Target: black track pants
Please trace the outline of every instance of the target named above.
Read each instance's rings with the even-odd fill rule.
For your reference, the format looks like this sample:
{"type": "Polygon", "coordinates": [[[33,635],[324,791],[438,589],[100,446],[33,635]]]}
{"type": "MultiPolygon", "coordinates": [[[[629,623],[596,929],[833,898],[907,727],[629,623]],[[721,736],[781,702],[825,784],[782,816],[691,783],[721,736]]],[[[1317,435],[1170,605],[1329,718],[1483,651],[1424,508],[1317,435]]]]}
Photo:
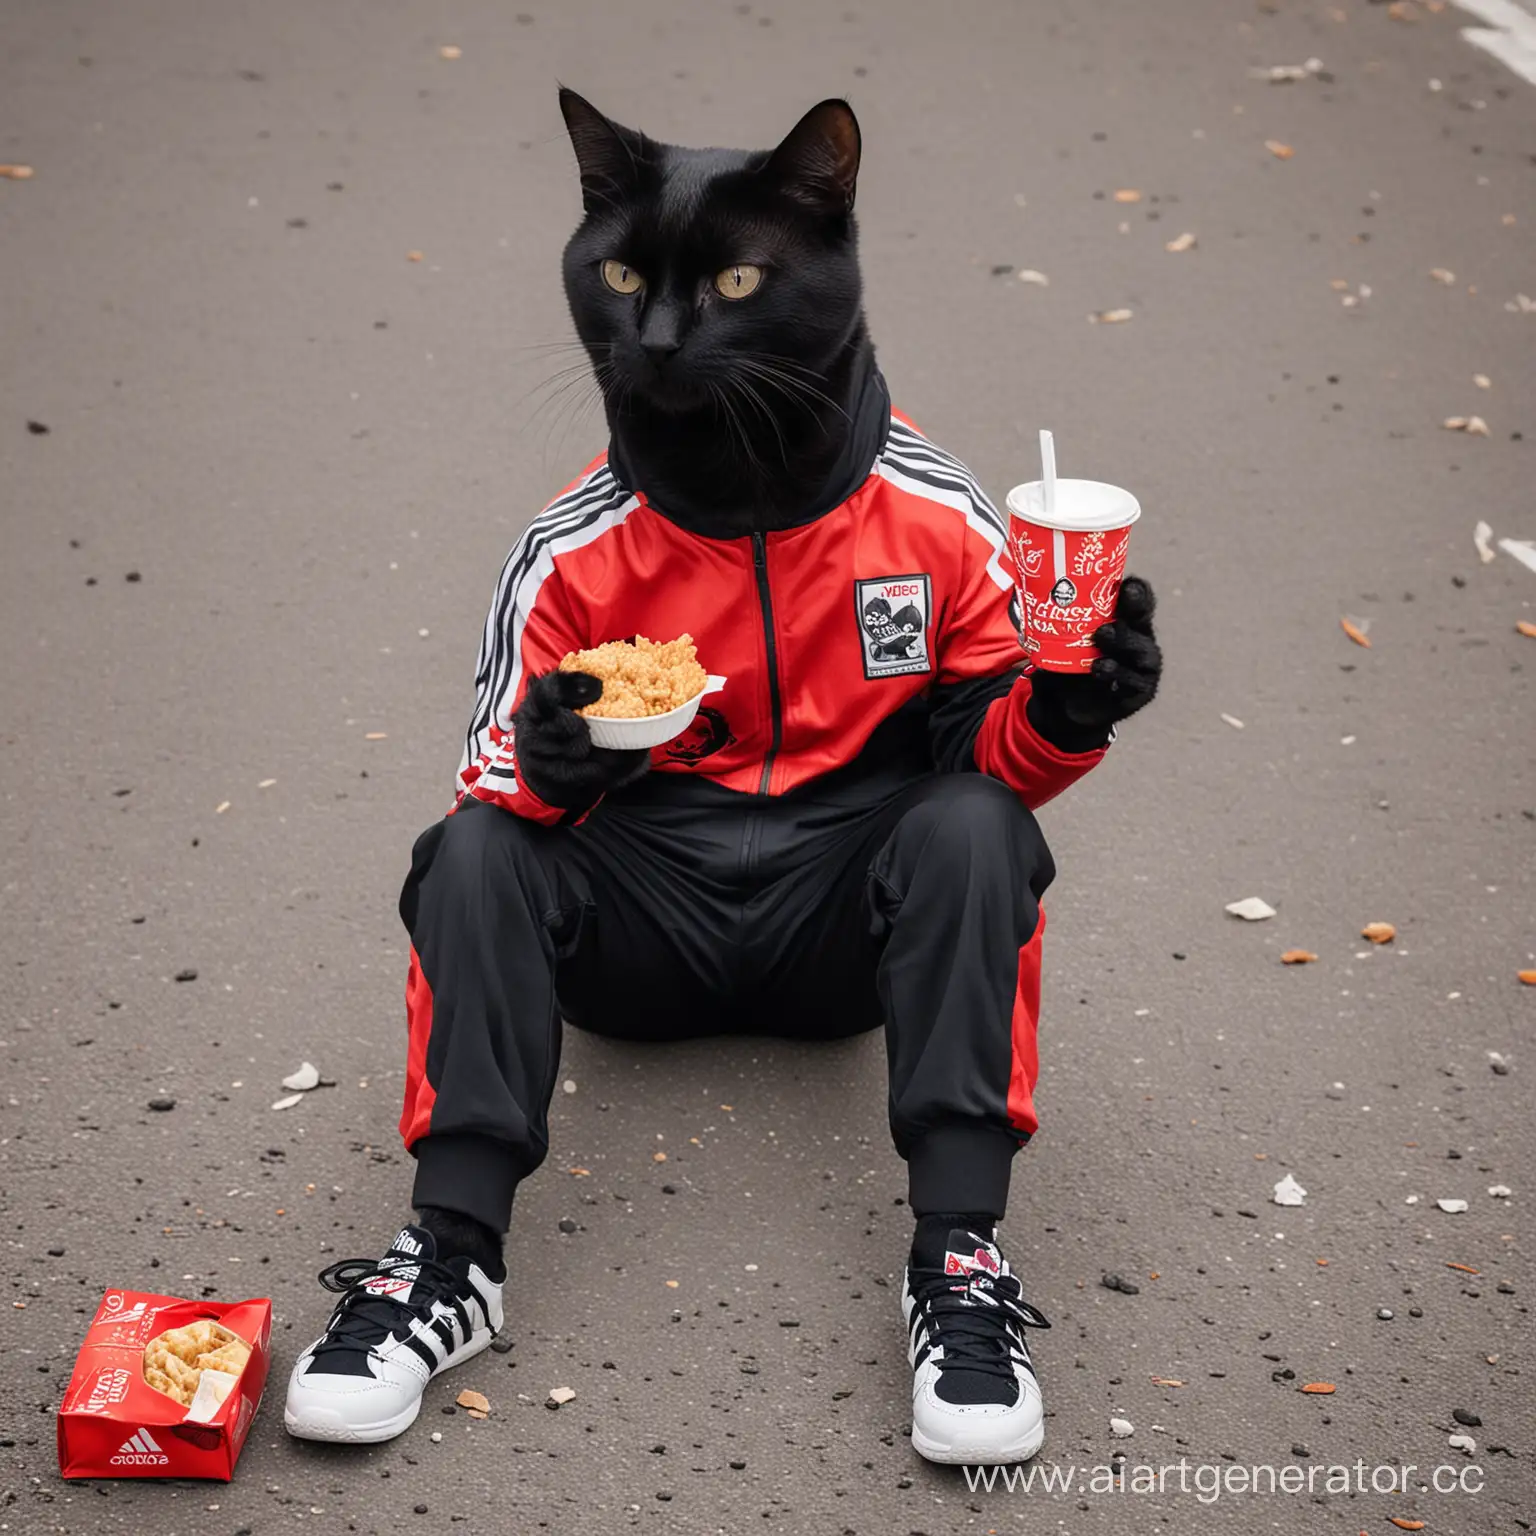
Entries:
{"type": "Polygon", "coordinates": [[[890,1124],[897,1150],[909,1163],[913,1211],[1003,1212],[1012,1153],[1033,1132],[1042,896],[1055,870],[1034,816],[1000,783],[978,774],[924,777],[872,803],[806,793],[767,800],[726,793],[680,801],[660,774],[603,803],[582,825],[549,828],[472,799],[420,836],[399,906],[413,943],[408,996],[410,1044],[402,1134],[418,1161],[414,1202],[460,1211],[504,1232],[517,1183],[540,1165],[548,1149],[547,1110],[559,1067],[561,1018],[596,1033],[650,1041],[739,1032],[826,1039],[886,1027],[890,1124]]]}

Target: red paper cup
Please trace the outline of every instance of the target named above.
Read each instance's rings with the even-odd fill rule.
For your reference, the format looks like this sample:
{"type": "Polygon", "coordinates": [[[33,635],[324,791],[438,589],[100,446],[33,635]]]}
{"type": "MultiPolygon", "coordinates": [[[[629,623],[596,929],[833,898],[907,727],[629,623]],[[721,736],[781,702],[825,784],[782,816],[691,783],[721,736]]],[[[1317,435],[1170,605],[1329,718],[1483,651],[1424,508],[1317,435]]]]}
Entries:
{"type": "Polygon", "coordinates": [[[1056,479],[1053,514],[1046,515],[1042,483],[1032,482],[1014,487],[1008,494],[1010,550],[1014,561],[1021,609],[1020,644],[1036,666],[1050,671],[1087,672],[1099,653],[1089,637],[1112,617],[1125,567],[1129,531],[1140,515],[1140,504],[1128,491],[1106,483],[1074,479],[1056,479]]]}

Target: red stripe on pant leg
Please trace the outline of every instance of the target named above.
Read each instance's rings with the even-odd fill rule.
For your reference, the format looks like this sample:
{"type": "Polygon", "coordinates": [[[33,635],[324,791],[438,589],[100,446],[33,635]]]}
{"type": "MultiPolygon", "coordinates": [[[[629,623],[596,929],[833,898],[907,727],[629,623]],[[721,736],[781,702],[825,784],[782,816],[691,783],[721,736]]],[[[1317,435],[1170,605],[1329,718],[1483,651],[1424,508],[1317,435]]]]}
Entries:
{"type": "Polygon", "coordinates": [[[436,1092],[426,1075],[426,1061],[433,1009],[432,990],[422,971],[417,953],[412,946],[406,990],[408,1045],[404,1102],[400,1123],[400,1132],[408,1149],[428,1132],[436,1092]]]}
{"type": "Polygon", "coordinates": [[[1019,953],[1018,979],[1011,1024],[1012,1059],[1007,1104],[1009,1124],[1026,1137],[1034,1134],[1039,1127],[1033,1101],[1033,1090],[1038,1077],[1037,1031],[1041,984],[1041,946],[1045,924],[1045,913],[1042,907],[1035,933],[1019,953]]]}

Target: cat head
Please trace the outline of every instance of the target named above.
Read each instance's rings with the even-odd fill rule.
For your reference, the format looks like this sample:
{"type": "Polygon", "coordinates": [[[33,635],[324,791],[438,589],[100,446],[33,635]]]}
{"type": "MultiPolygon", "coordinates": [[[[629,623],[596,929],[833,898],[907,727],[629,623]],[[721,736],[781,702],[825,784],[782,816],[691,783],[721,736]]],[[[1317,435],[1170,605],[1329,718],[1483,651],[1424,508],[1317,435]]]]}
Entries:
{"type": "Polygon", "coordinates": [[[572,315],[611,409],[637,404],[668,413],[694,412],[726,397],[780,413],[812,402],[818,380],[861,326],[862,293],[852,212],[860,154],[859,126],[847,102],[827,99],[809,111],[773,151],[691,149],[658,143],[609,119],[575,92],[561,88],[560,103],[579,165],[584,217],[564,251],[564,280],[572,315]]]}

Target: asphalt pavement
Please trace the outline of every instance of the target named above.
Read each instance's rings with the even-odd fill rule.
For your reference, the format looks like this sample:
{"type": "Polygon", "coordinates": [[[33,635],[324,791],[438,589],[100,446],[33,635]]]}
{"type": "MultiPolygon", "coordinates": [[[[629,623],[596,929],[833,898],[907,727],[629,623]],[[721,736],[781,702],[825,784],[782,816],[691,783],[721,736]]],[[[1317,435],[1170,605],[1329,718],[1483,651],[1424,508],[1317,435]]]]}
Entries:
{"type": "Polygon", "coordinates": [[[36,173],[0,182],[0,916],[8,976],[0,1022],[6,1317],[0,1380],[0,1532],[224,1536],[292,1530],[889,1533],[1204,1531],[1516,1533],[1536,1521],[1530,1327],[1536,986],[1536,735],[1536,572],[1497,541],[1536,540],[1536,87],[1459,34],[1475,18],[1430,0],[762,3],[430,0],[8,0],[0,9],[0,160],[36,173]],[[1040,1135],[1019,1162],[1003,1243],[1053,1327],[1036,1350],[1051,1414],[1042,1465],[1072,1486],[977,1489],[912,1454],[897,1288],[909,1230],[876,1036],[817,1049],[746,1040],[649,1050],[569,1036],[548,1164],[518,1197],[507,1330],[512,1346],[433,1384],[417,1428],[368,1451],[297,1445],[281,1429],[282,1378],[328,1309],[313,1274],[335,1258],[378,1253],[405,1212],[410,1168],[397,1143],[406,944],[393,908],[413,836],[448,805],[481,624],[500,561],[524,523],[602,444],[600,415],[548,383],[569,333],[557,263],[579,201],[554,97],[557,79],[662,139],[769,145],[821,95],[848,94],[865,128],[860,211],[871,326],[897,402],[999,494],[1035,473],[1035,431],[1054,428],[1063,471],[1123,482],[1144,502],[1131,562],[1161,593],[1166,687],[1099,769],[1042,816],[1061,870],[1049,903],[1040,1135]],[[233,1483],[63,1482],[55,1470],[54,1415],[84,1326],[107,1285],[274,1302],[274,1379],[233,1483]],[[1360,1467],[1366,1489],[1242,1494],[1230,1469],[1360,1467]],[[308,1059],[332,1082],[279,1112],[280,1079],[308,1059]],[[1181,1463],[1207,1471],[1144,1492],[1136,1468],[1181,1463]],[[1222,909],[1253,895],[1278,915],[1247,924],[1222,909]],[[451,1407],[463,1386],[491,1399],[481,1423],[451,1407]],[[1271,1202],[1288,1172],[1308,1191],[1301,1208],[1271,1202]]]}

